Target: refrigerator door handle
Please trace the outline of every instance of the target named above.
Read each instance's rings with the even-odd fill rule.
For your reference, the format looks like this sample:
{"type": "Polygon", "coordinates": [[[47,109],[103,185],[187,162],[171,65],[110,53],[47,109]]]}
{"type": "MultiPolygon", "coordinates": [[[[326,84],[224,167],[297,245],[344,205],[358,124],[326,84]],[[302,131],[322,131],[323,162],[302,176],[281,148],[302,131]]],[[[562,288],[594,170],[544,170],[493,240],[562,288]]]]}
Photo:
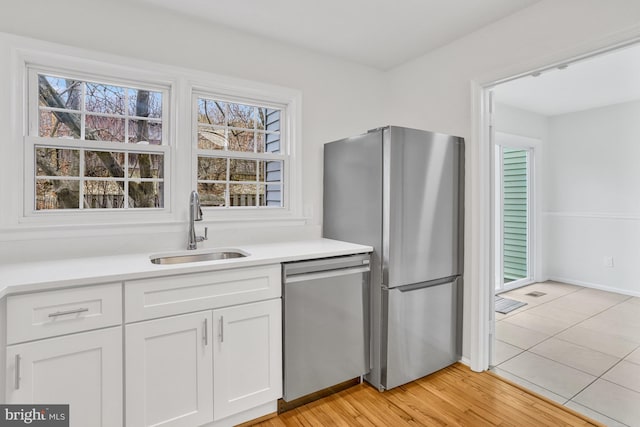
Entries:
{"type": "Polygon", "coordinates": [[[434,286],[436,286],[453,282],[460,276],[456,275],[443,278],[415,284],[406,285],[394,288],[382,288],[385,289],[396,289],[402,292],[407,292],[434,286]]]}

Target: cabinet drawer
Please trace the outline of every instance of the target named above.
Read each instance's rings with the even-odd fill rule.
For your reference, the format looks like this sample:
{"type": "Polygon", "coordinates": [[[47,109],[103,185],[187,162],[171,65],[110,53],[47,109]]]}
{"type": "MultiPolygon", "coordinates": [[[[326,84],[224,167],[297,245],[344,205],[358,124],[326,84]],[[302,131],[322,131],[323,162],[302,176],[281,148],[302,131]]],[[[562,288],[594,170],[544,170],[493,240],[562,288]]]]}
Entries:
{"type": "Polygon", "coordinates": [[[280,264],[265,266],[253,267],[189,274],[167,277],[129,281],[125,283],[125,322],[132,322],[201,310],[209,309],[279,297],[281,293],[281,269],[280,264]]]}
{"type": "Polygon", "coordinates": [[[7,343],[11,344],[93,329],[122,324],[122,292],[120,283],[41,292],[7,297],[7,343]]]}

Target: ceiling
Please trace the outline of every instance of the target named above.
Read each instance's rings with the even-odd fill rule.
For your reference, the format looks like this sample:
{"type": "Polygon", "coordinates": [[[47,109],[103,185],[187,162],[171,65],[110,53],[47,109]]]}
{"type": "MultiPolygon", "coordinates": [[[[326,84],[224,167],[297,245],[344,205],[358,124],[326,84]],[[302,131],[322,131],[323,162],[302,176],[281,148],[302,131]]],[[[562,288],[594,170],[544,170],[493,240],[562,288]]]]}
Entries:
{"type": "Polygon", "coordinates": [[[499,85],[494,90],[496,102],[508,105],[547,116],[551,116],[616,104],[640,99],[640,44],[638,44],[571,64],[565,70],[554,69],[543,73],[537,77],[528,76],[499,85]]]}
{"type": "Polygon", "coordinates": [[[137,0],[263,37],[356,62],[382,70],[390,69],[444,45],[529,6],[541,0],[273,0],[137,0]]]}

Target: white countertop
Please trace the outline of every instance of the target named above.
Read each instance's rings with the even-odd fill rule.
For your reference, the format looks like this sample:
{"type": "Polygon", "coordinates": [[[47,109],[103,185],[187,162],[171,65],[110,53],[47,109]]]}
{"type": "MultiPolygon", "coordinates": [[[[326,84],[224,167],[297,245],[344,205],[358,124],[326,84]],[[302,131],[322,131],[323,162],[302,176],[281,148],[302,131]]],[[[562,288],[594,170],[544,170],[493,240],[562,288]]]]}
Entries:
{"type": "Polygon", "coordinates": [[[245,267],[301,260],[371,252],[371,247],[327,239],[310,240],[217,248],[209,248],[197,250],[154,253],[143,253],[85,258],[0,265],[0,298],[11,294],[44,290],[65,287],[86,285],[171,275],[245,267]],[[169,265],[158,265],[150,262],[150,258],[160,255],[190,255],[199,253],[234,249],[244,251],[250,255],[242,258],[169,265]]]}

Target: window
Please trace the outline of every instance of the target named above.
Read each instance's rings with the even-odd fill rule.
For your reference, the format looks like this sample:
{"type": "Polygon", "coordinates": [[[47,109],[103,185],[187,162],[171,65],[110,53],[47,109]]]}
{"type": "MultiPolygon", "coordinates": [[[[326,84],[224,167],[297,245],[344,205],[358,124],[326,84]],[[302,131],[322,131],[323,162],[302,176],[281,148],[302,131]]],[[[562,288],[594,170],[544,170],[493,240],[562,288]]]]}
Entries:
{"type": "Polygon", "coordinates": [[[27,152],[27,181],[32,190],[32,200],[26,204],[35,213],[65,210],[84,211],[106,210],[156,209],[165,207],[165,166],[169,162],[165,128],[167,88],[133,84],[123,84],[102,79],[91,79],[69,73],[57,73],[31,68],[29,72],[29,108],[30,120],[29,133],[25,141],[27,152]]]}
{"type": "Polygon", "coordinates": [[[268,105],[250,102],[238,102],[213,96],[198,95],[194,97],[196,116],[195,124],[197,137],[195,154],[197,167],[197,190],[202,204],[209,207],[226,208],[250,207],[257,208],[280,208],[285,205],[284,194],[284,173],[289,160],[281,124],[285,110],[284,106],[268,105]]]}
{"type": "Polygon", "coordinates": [[[206,210],[204,221],[223,227],[233,223],[256,227],[275,227],[306,224],[303,209],[300,124],[301,93],[293,89],[141,60],[0,35],[0,41],[11,60],[0,64],[2,93],[7,94],[12,114],[0,114],[2,141],[0,177],[5,203],[0,205],[0,228],[14,230],[26,238],[42,231],[49,237],[71,232],[79,236],[117,234],[127,235],[133,229],[148,232],[181,232],[186,215],[189,193],[197,189],[206,210]]]}

